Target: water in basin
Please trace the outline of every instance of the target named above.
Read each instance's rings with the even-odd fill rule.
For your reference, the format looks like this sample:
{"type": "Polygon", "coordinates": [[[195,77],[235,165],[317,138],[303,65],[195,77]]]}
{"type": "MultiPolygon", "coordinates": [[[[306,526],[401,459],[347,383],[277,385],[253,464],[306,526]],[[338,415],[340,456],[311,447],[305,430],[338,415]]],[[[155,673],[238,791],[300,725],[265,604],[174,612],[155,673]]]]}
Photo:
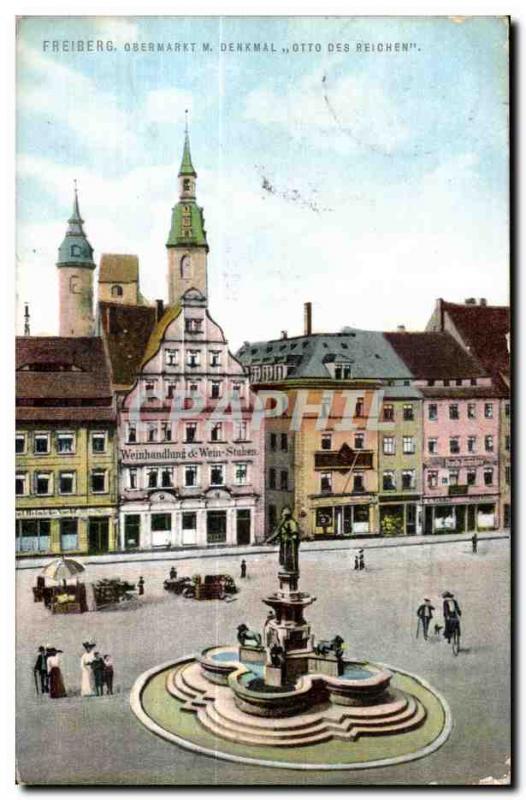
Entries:
{"type": "Polygon", "coordinates": [[[372,677],[374,673],[368,670],[360,665],[356,664],[349,664],[345,666],[344,673],[338,677],[344,680],[354,680],[367,679],[372,677]]]}
{"type": "Polygon", "coordinates": [[[221,651],[211,654],[208,656],[211,660],[219,662],[232,662],[239,661],[239,652],[236,650],[229,650],[225,651],[221,651]]]}

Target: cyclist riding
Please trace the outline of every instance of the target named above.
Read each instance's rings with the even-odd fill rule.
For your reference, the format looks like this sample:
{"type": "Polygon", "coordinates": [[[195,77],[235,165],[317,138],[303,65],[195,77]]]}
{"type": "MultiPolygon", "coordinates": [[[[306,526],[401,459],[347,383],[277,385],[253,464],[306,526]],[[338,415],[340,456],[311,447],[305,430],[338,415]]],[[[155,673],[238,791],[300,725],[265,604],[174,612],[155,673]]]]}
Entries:
{"type": "Polygon", "coordinates": [[[444,627],[444,636],[449,643],[451,638],[457,630],[460,637],[460,624],[461,610],[457,601],[452,593],[446,591],[442,593],[443,603],[444,627]]]}

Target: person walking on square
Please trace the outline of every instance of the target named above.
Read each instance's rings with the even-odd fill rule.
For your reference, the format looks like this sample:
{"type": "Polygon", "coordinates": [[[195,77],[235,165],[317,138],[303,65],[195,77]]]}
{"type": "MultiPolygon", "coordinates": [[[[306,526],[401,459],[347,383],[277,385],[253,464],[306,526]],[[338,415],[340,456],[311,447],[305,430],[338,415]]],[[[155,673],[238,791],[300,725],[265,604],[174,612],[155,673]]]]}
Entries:
{"type": "Polygon", "coordinates": [[[354,570],[357,571],[360,569],[359,556],[357,555],[355,555],[354,562],[354,570]]]}
{"type": "Polygon", "coordinates": [[[175,580],[177,577],[177,571],[175,567],[176,566],[172,566],[169,572],[169,579],[171,580],[175,580]]]}
{"type": "Polygon", "coordinates": [[[143,576],[140,576],[137,584],[138,588],[138,595],[140,596],[144,595],[144,586],[145,582],[143,576]]]}
{"type": "Polygon", "coordinates": [[[91,663],[91,667],[93,671],[94,676],[95,688],[97,696],[103,696],[104,676],[104,669],[105,665],[103,659],[98,651],[95,651],[93,660],[91,663]]]}
{"type": "Polygon", "coordinates": [[[247,565],[245,559],[242,559],[240,567],[240,577],[244,580],[247,576],[247,565]]]}
{"type": "Polygon", "coordinates": [[[81,685],[80,692],[81,696],[92,696],[96,694],[95,679],[91,665],[94,659],[94,655],[93,651],[96,643],[89,641],[85,641],[83,644],[85,651],[80,660],[81,670],[81,685]]]}
{"type": "MultiPolygon", "coordinates": [[[[41,691],[42,694],[48,693],[49,689],[48,682],[48,676],[47,663],[46,648],[43,646],[39,646],[38,651],[38,655],[33,670],[35,678],[35,683],[39,679],[41,691]]],[[[38,694],[38,687],[37,692],[38,694]]]]}
{"type": "Polygon", "coordinates": [[[104,665],[103,674],[103,683],[106,687],[106,693],[112,695],[113,693],[113,683],[114,671],[112,658],[108,653],[103,656],[104,665]]]}
{"type": "Polygon", "coordinates": [[[364,557],[364,553],[363,549],[360,549],[359,554],[359,569],[364,571],[365,567],[364,557]]]}
{"type": "Polygon", "coordinates": [[[429,598],[426,597],[421,605],[417,608],[417,615],[419,622],[422,626],[424,640],[428,641],[428,633],[430,622],[433,617],[434,607],[431,603],[429,598]]]}
{"type": "Polygon", "coordinates": [[[478,543],[478,539],[477,532],[474,532],[474,533],[471,539],[472,545],[472,551],[475,555],[477,553],[478,543]]]}
{"type": "Polygon", "coordinates": [[[62,675],[60,655],[63,651],[52,647],[48,652],[47,663],[49,687],[49,695],[51,699],[59,699],[67,696],[62,675]]]}

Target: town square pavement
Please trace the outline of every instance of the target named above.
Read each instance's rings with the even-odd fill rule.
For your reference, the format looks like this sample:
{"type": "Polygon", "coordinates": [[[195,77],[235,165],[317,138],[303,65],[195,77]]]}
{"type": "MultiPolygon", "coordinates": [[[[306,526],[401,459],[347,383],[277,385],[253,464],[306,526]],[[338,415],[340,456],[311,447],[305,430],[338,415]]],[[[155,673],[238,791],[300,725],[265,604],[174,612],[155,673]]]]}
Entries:
{"type": "Polygon", "coordinates": [[[452,708],[453,728],[450,738],[440,750],[419,761],[383,769],[337,772],[302,772],[229,763],[185,751],[147,732],[129,708],[129,692],[138,675],[153,666],[217,643],[235,642],[237,624],[244,621],[252,628],[261,628],[267,611],[260,598],[276,588],[276,552],[247,555],[248,579],[238,581],[240,556],[227,555],[194,559],[88,565],[90,579],[116,576],[134,581],[144,575],[145,595],[121,608],[80,615],[53,616],[31,597],[38,569],[25,569],[17,571],[17,741],[18,781],[31,784],[289,784],[464,784],[505,776],[510,752],[510,647],[509,538],[481,541],[475,556],[468,541],[366,550],[366,569],[359,574],[352,569],[355,550],[301,553],[301,588],[318,597],[307,613],[318,639],[341,634],[347,643],[347,656],[381,661],[422,676],[443,694],[452,708]],[[456,659],[446,641],[416,639],[416,608],[424,596],[432,598],[440,612],[440,593],[446,589],[455,592],[462,608],[462,651],[456,659]],[[182,575],[231,572],[241,589],[234,602],[188,600],[165,593],[161,585],[173,563],[182,575]],[[81,642],[93,636],[101,653],[111,653],[115,666],[115,694],[111,697],[79,697],[81,642]],[[32,669],[40,643],[62,648],[67,698],[58,701],[36,695],[32,669]]]}

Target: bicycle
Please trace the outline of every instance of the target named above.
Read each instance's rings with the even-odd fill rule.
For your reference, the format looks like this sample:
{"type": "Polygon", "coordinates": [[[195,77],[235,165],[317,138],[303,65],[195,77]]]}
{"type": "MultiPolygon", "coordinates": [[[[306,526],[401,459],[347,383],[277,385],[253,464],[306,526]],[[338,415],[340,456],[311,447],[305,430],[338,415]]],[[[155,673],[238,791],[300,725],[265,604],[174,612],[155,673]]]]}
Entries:
{"type": "Polygon", "coordinates": [[[452,647],[453,655],[457,656],[460,650],[460,621],[457,619],[451,619],[450,622],[451,629],[450,638],[450,642],[452,647]]]}

